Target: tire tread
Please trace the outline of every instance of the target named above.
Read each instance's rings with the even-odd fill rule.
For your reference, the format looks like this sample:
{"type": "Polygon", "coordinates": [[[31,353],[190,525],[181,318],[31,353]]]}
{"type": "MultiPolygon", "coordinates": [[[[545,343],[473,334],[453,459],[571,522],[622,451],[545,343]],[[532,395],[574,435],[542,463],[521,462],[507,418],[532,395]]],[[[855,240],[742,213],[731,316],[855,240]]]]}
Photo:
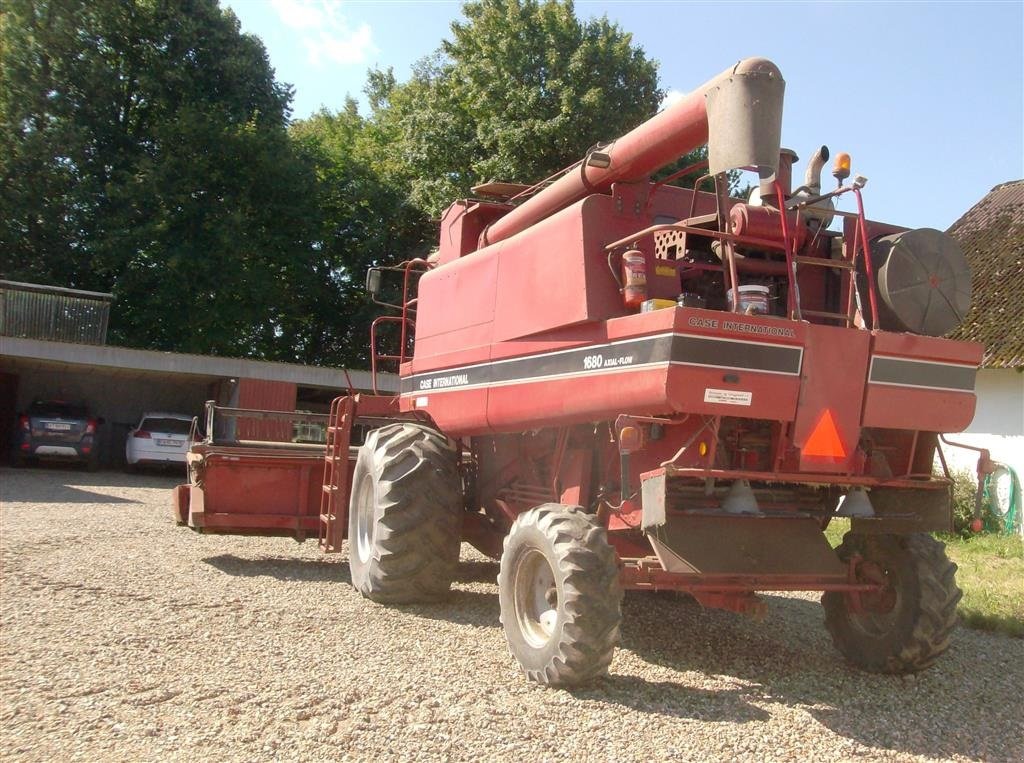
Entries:
{"type": "MultiPolygon", "coordinates": [[[[364,576],[358,582],[353,574],[353,584],[367,598],[382,603],[400,604],[436,600],[446,595],[455,576],[459,558],[461,525],[460,483],[454,452],[443,435],[428,426],[410,423],[395,423],[370,432],[364,446],[370,450],[378,482],[378,506],[381,510],[375,535],[373,552],[364,576]]],[[[350,545],[355,542],[350,533],[350,545]]]]}
{"type": "MultiPolygon", "coordinates": [[[[566,617],[557,634],[559,641],[550,659],[540,667],[522,667],[530,681],[549,686],[577,685],[592,680],[606,673],[620,639],[622,589],[620,585],[617,555],[608,541],[606,530],[581,510],[557,504],[546,504],[519,515],[505,539],[503,559],[498,584],[502,602],[500,619],[506,630],[517,627],[512,590],[514,583],[505,562],[516,535],[533,526],[550,540],[555,556],[549,560],[563,584],[561,606],[566,617]]],[[[523,664],[509,640],[511,654],[523,664]]]]}
{"type": "MultiPolygon", "coordinates": [[[[900,634],[887,649],[878,649],[851,627],[846,597],[839,593],[826,593],[821,599],[826,612],[825,623],[836,647],[849,661],[870,672],[897,674],[918,672],[931,666],[948,649],[957,620],[957,606],[963,594],[954,581],[957,567],[945,554],[945,545],[924,532],[902,536],[876,536],[876,542],[900,547],[909,560],[917,581],[918,597],[908,605],[900,634]]],[[[854,553],[861,552],[868,543],[867,537],[852,533],[847,533],[837,551],[842,561],[847,561],[854,553]]]]}

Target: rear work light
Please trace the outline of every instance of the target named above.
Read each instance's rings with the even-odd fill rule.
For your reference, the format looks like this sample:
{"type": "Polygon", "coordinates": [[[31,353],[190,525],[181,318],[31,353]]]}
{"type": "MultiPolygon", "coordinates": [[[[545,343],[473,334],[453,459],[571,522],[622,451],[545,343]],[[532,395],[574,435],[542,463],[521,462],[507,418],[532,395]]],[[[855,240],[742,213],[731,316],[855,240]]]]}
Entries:
{"type": "Polygon", "coordinates": [[[147,431],[141,430],[137,430],[139,431],[134,432],[133,437],[141,439],[151,439],[151,434],[147,431]]]}

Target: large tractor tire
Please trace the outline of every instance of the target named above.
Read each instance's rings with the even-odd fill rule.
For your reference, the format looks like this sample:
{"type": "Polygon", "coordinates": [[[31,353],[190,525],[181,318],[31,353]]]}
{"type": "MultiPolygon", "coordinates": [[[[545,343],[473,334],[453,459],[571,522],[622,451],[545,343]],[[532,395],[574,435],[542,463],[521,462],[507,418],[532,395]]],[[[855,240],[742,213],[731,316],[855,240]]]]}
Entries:
{"type": "Polygon", "coordinates": [[[460,497],[461,488],[455,452],[445,437],[433,429],[415,423],[401,423],[384,426],[371,432],[359,452],[353,476],[348,525],[349,561],[352,585],[364,596],[380,603],[410,603],[436,600],[446,594],[456,573],[460,551],[462,503],[460,497]]]}
{"type": "Polygon", "coordinates": [[[854,665],[871,672],[893,674],[913,673],[931,666],[948,647],[957,619],[956,608],[962,594],[955,582],[956,565],[946,557],[945,545],[924,533],[906,535],[861,535],[848,532],[836,552],[845,563],[855,554],[861,557],[856,572],[858,580],[865,582],[886,583],[881,593],[860,595],[860,610],[855,609],[853,597],[839,592],[826,592],[822,598],[826,625],[838,650],[854,665]]]}
{"type": "Polygon", "coordinates": [[[546,504],[519,515],[505,540],[498,576],[500,615],[510,650],[530,680],[548,687],[581,684],[606,673],[620,636],[622,590],[615,551],[608,543],[606,531],[578,507],[546,504]]]}

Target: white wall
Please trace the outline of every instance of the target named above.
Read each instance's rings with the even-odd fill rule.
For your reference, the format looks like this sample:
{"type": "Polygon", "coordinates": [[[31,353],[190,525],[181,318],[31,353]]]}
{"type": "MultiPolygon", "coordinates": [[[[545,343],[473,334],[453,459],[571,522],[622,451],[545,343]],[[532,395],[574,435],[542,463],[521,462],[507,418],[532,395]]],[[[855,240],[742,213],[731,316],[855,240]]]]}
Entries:
{"type": "MultiPolygon", "coordinates": [[[[976,392],[978,399],[975,416],[970,426],[962,433],[947,435],[950,440],[989,449],[994,460],[1008,464],[1024,479],[1024,373],[1015,369],[989,369],[980,369],[977,377],[976,392]]],[[[943,451],[951,468],[965,468],[973,472],[976,466],[978,454],[973,451],[944,445],[943,451]]]]}
{"type": "Polygon", "coordinates": [[[1016,369],[984,368],[979,370],[976,383],[977,407],[973,421],[966,431],[973,434],[983,434],[1017,436],[1024,436],[1024,372],[1016,369]]]}

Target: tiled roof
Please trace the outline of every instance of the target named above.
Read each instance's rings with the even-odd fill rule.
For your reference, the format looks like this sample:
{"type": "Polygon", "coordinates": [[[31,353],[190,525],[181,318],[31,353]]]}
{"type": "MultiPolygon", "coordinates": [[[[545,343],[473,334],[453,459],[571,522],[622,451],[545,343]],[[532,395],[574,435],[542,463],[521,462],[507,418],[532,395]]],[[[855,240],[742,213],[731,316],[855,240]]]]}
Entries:
{"type": "Polygon", "coordinates": [[[1016,180],[996,186],[979,202],[962,216],[947,232],[960,243],[972,268],[972,307],[963,324],[951,334],[952,338],[982,342],[986,349],[982,365],[991,368],[1024,368],[1024,180],[1016,180]]]}

